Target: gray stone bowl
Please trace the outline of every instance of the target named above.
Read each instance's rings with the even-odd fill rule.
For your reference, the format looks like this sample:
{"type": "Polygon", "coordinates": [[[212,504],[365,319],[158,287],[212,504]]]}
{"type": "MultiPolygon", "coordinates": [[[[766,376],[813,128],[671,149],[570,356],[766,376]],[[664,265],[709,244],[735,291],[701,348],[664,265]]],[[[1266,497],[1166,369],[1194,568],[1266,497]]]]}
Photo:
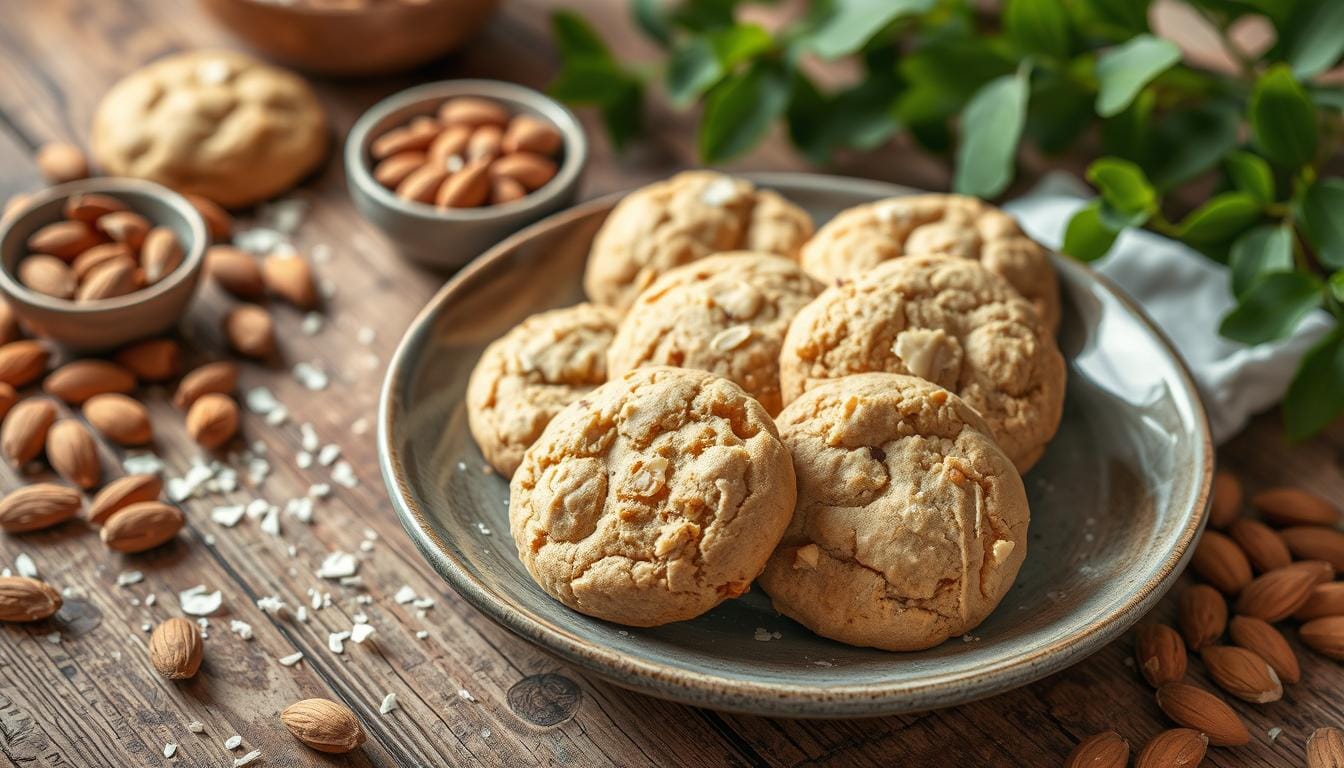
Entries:
{"type": "MultiPolygon", "coordinates": [[[[462,394],[481,349],[529,314],[582,300],[581,277],[590,241],[619,196],[608,196],[554,216],[506,240],[448,283],[414,321],[389,365],[379,411],[379,458],[388,492],[408,534],[429,562],[463,597],[496,622],[578,667],[630,689],[697,706],[774,716],[843,717],[882,715],[954,705],[1016,688],[1064,668],[1103,648],[1143,616],[1175,582],[1204,523],[1214,456],[1204,412],[1187,372],[1161,333],[1105,279],[1069,259],[1055,259],[1064,301],[1059,343],[1068,363],[1068,389],[1061,428],[1042,459],[1024,478],[1032,509],[1027,557],[1014,586],[993,614],[969,635],[917,653],[894,653],[849,646],[822,638],[775,612],[758,588],[693,620],[646,629],[619,626],[573,612],[541,591],[519,561],[508,527],[507,481],[490,473],[468,430],[462,394]]],[[[844,208],[912,190],[861,180],[802,174],[764,174],[749,177],[805,207],[819,224],[844,208]]]]}
{"type": "Polygon", "coordinates": [[[443,270],[455,269],[528,224],[570,205],[575,199],[588,156],[587,142],[582,126],[570,110],[541,93],[522,86],[499,81],[464,79],[431,83],[406,90],[377,103],[358,119],[347,138],[343,155],[348,187],[358,211],[382,230],[402,255],[427,267],[443,270]],[[444,100],[457,96],[482,96],[502,103],[515,113],[529,114],[554,124],[564,138],[556,176],[544,186],[521,199],[508,204],[476,208],[441,210],[433,206],[401,199],[373,179],[369,147],[379,135],[420,115],[433,115],[444,100]]]}
{"type": "Polygon", "coordinates": [[[210,242],[204,220],[185,198],[160,184],[138,179],[103,177],[68,183],[38,192],[0,224],[0,289],[18,319],[31,333],[54,341],[71,350],[85,352],[102,351],[165,332],[176,325],[187,311],[198,285],[205,251],[210,242]],[[14,274],[18,261],[28,254],[25,241],[40,227],[62,219],[62,209],[67,198],[80,193],[101,193],[116,196],[155,225],[171,227],[183,247],[184,257],[179,267],[155,284],[121,297],[78,303],[38,293],[21,284],[14,274]]]}

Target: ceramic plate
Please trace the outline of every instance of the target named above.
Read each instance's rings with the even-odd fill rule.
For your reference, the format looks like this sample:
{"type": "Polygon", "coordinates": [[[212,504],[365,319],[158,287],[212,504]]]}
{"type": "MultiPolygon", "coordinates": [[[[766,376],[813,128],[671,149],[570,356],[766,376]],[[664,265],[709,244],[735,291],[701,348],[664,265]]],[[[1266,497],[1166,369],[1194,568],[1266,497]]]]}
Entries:
{"type": "MultiPolygon", "coordinates": [[[[489,472],[469,433],[463,401],[468,376],[484,346],[532,313],[581,301],[581,276],[589,242],[618,197],[612,195],[553,216],[502,242],[450,281],[414,321],[391,362],[379,405],[380,464],[392,501],[409,535],[434,568],[467,600],[500,624],[568,661],[627,688],[685,703],[740,712],[805,717],[878,715],[953,705],[1020,686],[1079,661],[1121,634],[1156,602],[1177,577],[1203,522],[1210,482],[1212,452],[1204,413],[1191,380],[1161,334],[1107,282],[1075,263],[1056,258],[1065,305],[1059,343],[1068,362],[1068,391],[1061,428],[1045,456],[1025,478],[1032,511],[1028,556],[1014,586],[995,612],[969,637],[918,653],[892,653],[848,646],[822,638],[775,612],[759,588],[694,620],[651,629],[626,628],[572,612],[542,592],[519,562],[507,528],[507,481],[489,472]]],[[[911,190],[866,181],[803,174],[762,174],[752,178],[808,209],[819,225],[844,208],[911,190]]]]}

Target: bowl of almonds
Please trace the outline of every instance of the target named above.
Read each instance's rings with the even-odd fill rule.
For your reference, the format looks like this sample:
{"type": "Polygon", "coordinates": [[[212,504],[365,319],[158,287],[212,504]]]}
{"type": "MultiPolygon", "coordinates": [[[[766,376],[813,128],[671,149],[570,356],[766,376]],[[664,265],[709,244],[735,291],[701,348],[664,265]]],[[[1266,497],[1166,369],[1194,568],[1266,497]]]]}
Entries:
{"type": "Polygon", "coordinates": [[[155,183],[135,179],[97,178],[53,187],[31,197],[0,224],[0,288],[19,321],[37,335],[47,337],[73,350],[93,351],[111,348],[167,330],[178,322],[195,294],[208,237],[205,220],[185,198],[155,183]]]}
{"type": "Polygon", "coordinates": [[[420,86],[387,98],[366,112],[351,130],[344,152],[349,188],[359,210],[382,229],[407,257],[433,267],[455,268],[522,227],[573,202],[587,157],[587,144],[581,125],[568,109],[536,91],[509,83],[481,80],[454,80],[420,86]]]}

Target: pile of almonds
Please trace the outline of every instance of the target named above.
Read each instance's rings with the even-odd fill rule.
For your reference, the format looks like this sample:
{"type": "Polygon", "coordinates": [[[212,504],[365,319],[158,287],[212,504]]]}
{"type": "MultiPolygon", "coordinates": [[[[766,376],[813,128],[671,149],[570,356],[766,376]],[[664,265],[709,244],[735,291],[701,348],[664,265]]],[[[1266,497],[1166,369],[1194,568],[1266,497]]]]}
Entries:
{"type": "Polygon", "coordinates": [[[535,116],[524,114],[511,115],[505,106],[488,98],[460,97],[445,101],[436,117],[420,116],[377,137],[371,144],[374,180],[404,199],[445,208],[465,208],[510,203],[546,185],[557,173],[556,157],[564,144],[557,127],[535,116]]]}

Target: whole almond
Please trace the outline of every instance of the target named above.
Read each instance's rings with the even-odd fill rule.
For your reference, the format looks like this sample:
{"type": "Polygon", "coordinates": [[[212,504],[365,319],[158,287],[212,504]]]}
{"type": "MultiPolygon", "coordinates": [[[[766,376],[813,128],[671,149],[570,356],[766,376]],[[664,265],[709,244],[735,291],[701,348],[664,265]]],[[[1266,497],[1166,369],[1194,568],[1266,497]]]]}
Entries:
{"type": "Polygon", "coordinates": [[[441,133],[430,146],[427,155],[427,161],[439,168],[445,168],[449,158],[457,156],[459,159],[465,155],[468,143],[473,132],[473,128],[465,124],[448,128],[441,133]]]}
{"type": "Polygon", "coordinates": [[[141,249],[141,264],[148,284],[156,283],[178,268],[184,259],[184,252],[175,232],[167,227],[160,226],[154,228],[147,234],[141,249]]]}
{"type": "Polygon", "coordinates": [[[1274,669],[1256,653],[1242,647],[1214,645],[1201,650],[1201,658],[1211,678],[1224,690],[1236,697],[1249,702],[1261,704],[1279,700],[1283,694],[1283,686],[1274,669]]]}
{"type": "Polygon", "coordinates": [[[492,160],[501,155],[501,145],[503,134],[502,129],[496,125],[483,125],[473,131],[467,145],[466,152],[467,161],[492,160]]]}
{"type": "Polygon", "coordinates": [[[448,174],[446,167],[430,163],[416,170],[407,176],[395,189],[395,194],[405,200],[430,204],[434,202],[439,190],[448,174]]]}
{"type": "Polygon", "coordinates": [[[358,720],[348,707],[326,699],[315,698],[299,701],[285,708],[280,715],[282,722],[295,738],[310,748],[324,753],[341,754],[349,752],[364,743],[366,736],[358,720]]]}
{"type": "Polygon", "coordinates": [[[1179,603],[1178,622],[1187,645],[1192,651],[1197,651],[1217,641],[1223,635],[1228,615],[1226,602],[1221,594],[1210,586],[1200,584],[1188,587],[1182,594],[1179,603]]]}
{"type": "Polygon", "coordinates": [[[1329,562],[1336,571],[1344,570],[1344,534],[1333,528],[1321,526],[1293,526],[1281,530],[1280,535],[1295,558],[1306,560],[1320,560],[1329,562]]]}
{"type": "Polygon", "coordinates": [[[503,138],[502,149],[506,153],[529,152],[546,156],[553,156],[561,148],[562,140],[560,132],[548,122],[528,115],[517,115],[510,122],[503,138]]]}
{"type": "Polygon", "coordinates": [[[1136,643],[1136,660],[1141,673],[1150,685],[1158,687],[1166,683],[1178,681],[1184,677],[1187,667],[1187,656],[1184,643],[1179,633],[1168,625],[1155,623],[1140,626],[1137,632],[1136,643]]]}
{"type": "Polygon", "coordinates": [[[140,381],[156,383],[168,380],[176,376],[180,369],[181,357],[180,345],[174,339],[160,338],[137,342],[118,350],[114,357],[116,362],[128,370],[140,381]]]}
{"type": "Polygon", "coordinates": [[[128,294],[137,289],[135,264],[131,259],[120,258],[107,261],[92,268],[76,291],[76,301],[85,302],[114,298],[128,294]]]}
{"type": "Polygon", "coordinates": [[[40,342],[28,340],[18,340],[0,346],[0,382],[7,383],[14,387],[21,387],[37,379],[45,372],[51,352],[40,342]]]}
{"type": "Polygon", "coordinates": [[[527,195],[527,190],[518,182],[512,178],[500,176],[491,176],[490,205],[499,205],[509,203],[521,199],[527,195]]]}
{"type": "Polygon", "coordinates": [[[157,501],[147,501],[128,505],[113,513],[105,519],[100,532],[101,539],[108,548],[125,553],[136,553],[145,551],[161,545],[174,538],[183,525],[184,519],[182,512],[177,508],[157,501]]]}
{"type": "Polygon", "coordinates": [[[1190,728],[1177,728],[1162,732],[1149,741],[1136,759],[1135,768],[1193,768],[1201,763],[1207,751],[1208,739],[1204,734],[1190,728]]]}
{"type": "Polygon", "coordinates": [[[224,245],[216,245],[209,248],[205,255],[205,268],[207,273],[214,282],[227,292],[237,297],[248,300],[255,300],[264,297],[265,288],[260,264],[254,256],[232,246],[224,245]]]}
{"type": "Polygon", "coordinates": [[[1218,746],[1240,746],[1249,742],[1249,734],[1244,724],[1238,716],[1222,699],[1207,691],[1192,685],[1177,682],[1167,684],[1158,689],[1156,696],[1159,707],[1176,723],[1204,734],[1208,737],[1209,743],[1218,746]]]}
{"type": "Polygon", "coordinates": [[[95,486],[101,481],[101,466],[95,441],[82,423],[73,419],[62,419],[53,424],[46,439],[46,453],[52,468],[67,481],[86,490],[95,486]]]}
{"type": "Polygon", "coordinates": [[[269,292],[296,307],[300,309],[310,310],[317,306],[318,300],[315,282],[310,264],[306,259],[299,257],[279,257],[273,256],[265,259],[261,265],[264,284],[269,292]]]}
{"type": "Polygon", "coordinates": [[[1301,625],[1299,629],[1299,638],[1307,646],[1318,653],[1332,659],[1344,661],[1344,616],[1328,616],[1309,621],[1301,625]]]}
{"type": "Polygon", "coordinates": [[[1115,732],[1107,730],[1090,736],[1077,744],[1067,757],[1064,764],[1065,768],[1125,768],[1128,762],[1130,748],[1128,742],[1115,732]]]}
{"type": "Polygon", "coordinates": [[[490,162],[484,159],[469,163],[460,170],[452,174],[442,183],[435,200],[437,206],[450,208],[469,208],[484,204],[488,199],[490,191],[490,162]]]}
{"type": "Polygon", "coordinates": [[[1232,642],[1241,647],[1253,652],[1268,663],[1282,682],[1291,684],[1299,681],[1301,674],[1297,658],[1286,640],[1280,632],[1265,621],[1252,617],[1238,615],[1229,620],[1228,631],[1232,642]]]}
{"type": "Polygon", "coordinates": [[[85,417],[90,424],[111,441],[123,446],[137,446],[149,443],[153,438],[153,431],[148,412],[144,405],[132,398],[121,394],[110,393],[97,395],[86,401],[82,409],[85,417]]]}
{"type": "Polygon", "coordinates": [[[1227,527],[1227,533],[1240,547],[1255,570],[1262,573],[1291,564],[1292,557],[1284,541],[1273,529],[1258,521],[1245,518],[1240,518],[1227,527]]]}
{"type": "Polygon", "coordinates": [[[422,151],[405,151],[390,156],[380,161],[373,169],[373,177],[380,184],[390,189],[394,189],[412,173],[426,164],[429,155],[422,151]]]}
{"type": "Polygon", "coordinates": [[[63,214],[65,218],[81,221],[91,226],[95,225],[99,218],[110,213],[127,210],[126,204],[114,196],[98,193],[78,193],[68,197],[63,207],[63,214]]]}
{"type": "Polygon", "coordinates": [[[0,622],[30,622],[43,620],[49,618],[59,611],[63,603],[61,596],[54,588],[44,582],[32,578],[12,576],[0,576],[0,622]]]}
{"type": "Polygon", "coordinates": [[[1318,575],[1307,569],[1289,566],[1271,571],[1257,577],[1240,592],[1236,607],[1237,613],[1255,617],[1271,623],[1287,618],[1307,600],[1313,587],[1318,581],[1318,575]]]}
{"type": "Polygon", "coordinates": [[[548,158],[537,154],[526,152],[519,152],[501,157],[492,164],[491,171],[494,175],[513,178],[531,192],[543,186],[555,176],[557,169],[556,164],[548,158]]]}
{"type": "Polygon", "coordinates": [[[179,384],[173,403],[178,409],[185,410],[203,395],[213,393],[229,395],[236,389],[238,373],[237,368],[233,363],[225,361],[203,365],[188,373],[179,384]]]}
{"type": "Polygon", "coordinates": [[[13,490],[0,501],[0,530],[12,533],[19,533],[40,530],[56,525],[77,515],[82,504],[81,494],[76,489],[51,483],[36,483],[13,490]]]}
{"type": "Polygon", "coordinates": [[[202,662],[203,646],[200,628],[193,622],[177,616],[158,624],[151,635],[149,643],[149,655],[151,663],[161,676],[172,680],[188,679],[196,675],[202,662]]]}
{"type": "Polygon", "coordinates": [[[246,304],[235,308],[226,315],[223,322],[224,333],[231,348],[239,354],[256,359],[267,359],[275,352],[275,339],[273,322],[269,313],[261,306],[246,304]]]}
{"type": "Polygon", "coordinates": [[[93,498],[88,507],[86,516],[90,523],[101,526],[111,515],[129,505],[142,502],[157,500],[162,491],[162,480],[155,475],[137,474],[122,477],[108,484],[93,498]]]}
{"type": "Polygon", "coordinates": [[[1307,740],[1306,751],[1307,768],[1344,768],[1344,732],[1337,728],[1331,727],[1322,727],[1315,730],[1307,740]]]}
{"type": "Polygon", "coordinates": [[[422,116],[414,119],[407,125],[392,129],[377,137],[371,144],[370,150],[374,160],[381,160],[401,152],[426,150],[443,129],[434,119],[422,116]]]}
{"type": "Polygon", "coordinates": [[[1235,595],[1247,584],[1251,581],[1252,576],[1250,563],[1238,545],[1228,536],[1213,530],[1205,530],[1193,553],[1190,564],[1195,573],[1223,593],[1229,595],[1235,595]]]}
{"type": "Polygon", "coordinates": [[[3,419],[18,401],[18,394],[12,386],[6,383],[0,382],[0,419],[3,419]]]}
{"type": "Polygon", "coordinates": [[[1314,584],[1321,584],[1335,580],[1336,571],[1333,565],[1329,562],[1321,560],[1298,560],[1280,570],[1296,570],[1303,571],[1311,575],[1314,584]]]}
{"type": "Polygon", "coordinates": [[[82,281],[97,268],[107,263],[117,260],[134,260],[134,253],[126,243],[113,242],[99,244],[92,247],[75,257],[70,267],[76,279],[82,281]]]}
{"type": "Polygon", "coordinates": [[[27,245],[30,252],[50,255],[60,258],[68,262],[87,249],[101,242],[101,238],[86,223],[70,220],[63,220],[41,227],[28,238],[27,245]]]}
{"type": "Polygon", "coordinates": [[[1340,514],[1337,508],[1326,500],[1314,494],[1297,488],[1287,487],[1280,487],[1258,493],[1251,500],[1252,505],[1270,522],[1279,526],[1311,525],[1334,526],[1339,522],[1340,514]]]}
{"type": "Polygon", "coordinates": [[[200,195],[192,194],[184,194],[184,196],[205,222],[211,239],[217,242],[225,240],[231,236],[233,228],[233,220],[231,216],[224,208],[213,201],[200,195]]]}
{"type": "Polygon", "coordinates": [[[447,101],[440,107],[438,116],[441,122],[447,126],[464,125],[475,127],[482,125],[505,126],[509,119],[509,112],[503,105],[488,99],[477,97],[457,97],[447,101]]]}
{"type": "Polygon", "coordinates": [[[0,426],[0,451],[9,462],[16,467],[20,467],[38,456],[44,448],[47,432],[57,416],[54,403],[46,399],[29,399],[20,402],[11,409],[0,426]]]}
{"type": "Polygon", "coordinates": [[[71,299],[76,291],[76,275],[66,262],[56,257],[42,254],[33,254],[22,259],[17,266],[17,275],[20,282],[25,286],[40,293],[60,299],[71,299]]]}
{"type": "Polygon", "coordinates": [[[151,227],[150,222],[144,217],[137,213],[130,211],[121,211],[107,214],[99,218],[96,223],[96,229],[101,232],[113,241],[125,244],[133,250],[138,252],[151,227]]]}
{"type": "Polygon", "coordinates": [[[237,431],[239,420],[239,411],[236,403],[226,395],[212,393],[203,395],[192,404],[186,416],[186,426],[188,433],[195,442],[208,449],[215,449],[227,443],[237,431]]]}
{"type": "Polygon", "coordinates": [[[116,363],[94,359],[85,359],[69,362],[47,375],[42,385],[44,391],[71,405],[79,405],[95,395],[112,392],[129,393],[136,388],[136,376],[130,371],[116,363]]]}
{"type": "Polygon", "coordinates": [[[1326,616],[1344,615],[1344,582],[1329,582],[1315,585],[1312,589],[1307,600],[1294,612],[1293,617],[1300,621],[1305,621],[1326,616]]]}
{"type": "Polygon", "coordinates": [[[47,181],[54,184],[70,182],[87,178],[89,174],[89,165],[84,152],[77,146],[64,142],[50,142],[40,146],[35,159],[37,167],[47,181]]]}

